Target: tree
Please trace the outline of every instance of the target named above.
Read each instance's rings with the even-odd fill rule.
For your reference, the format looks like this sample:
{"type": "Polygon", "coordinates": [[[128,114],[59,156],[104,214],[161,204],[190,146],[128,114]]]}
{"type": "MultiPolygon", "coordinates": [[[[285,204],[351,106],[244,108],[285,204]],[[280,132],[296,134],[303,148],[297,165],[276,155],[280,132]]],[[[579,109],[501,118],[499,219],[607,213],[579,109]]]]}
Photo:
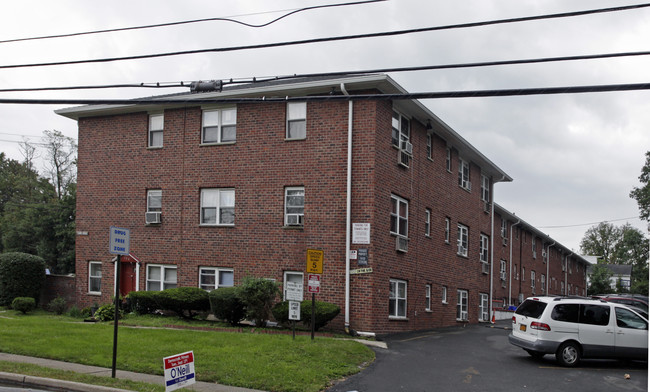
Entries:
{"type": "Polygon", "coordinates": [[[612,274],[608,268],[604,264],[600,263],[593,266],[593,269],[590,278],[590,284],[588,288],[588,295],[602,294],[606,294],[614,292],[611,287],[611,278],[612,274]]]}
{"type": "Polygon", "coordinates": [[[43,140],[45,145],[47,161],[46,167],[52,183],[55,187],[57,196],[60,200],[68,191],[68,188],[71,184],[76,182],[76,159],[77,145],[73,138],[68,137],[56,130],[45,130],[43,140]]]}
{"type": "Polygon", "coordinates": [[[641,172],[639,179],[642,185],[641,187],[635,187],[630,193],[630,197],[636,200],[640,210],[641,218],[650,223],[650,150],[646,154],[646,160],[641,172]]]}
{"type": "Polygon", "coordinates": [[[646,238],[640,230],[631,226],[629,223],[621,227],[622,236],[621,241],[617,244],[615,252],[615,259],[618,264],[627,264],[632,265],[631,292],[639,294],[648,294],[648,283],[649,275],[648,262],[650,241],[646,238]]]}
{"type": "Polygon", "coordinates": [[[606,264],[615,264],[616,251],[616,247],[622,238],[622,231],[611,223],[601,222],[601,223],[587,230],[580,244],[580,247],[582,254],[596,256],[606,264]]]}

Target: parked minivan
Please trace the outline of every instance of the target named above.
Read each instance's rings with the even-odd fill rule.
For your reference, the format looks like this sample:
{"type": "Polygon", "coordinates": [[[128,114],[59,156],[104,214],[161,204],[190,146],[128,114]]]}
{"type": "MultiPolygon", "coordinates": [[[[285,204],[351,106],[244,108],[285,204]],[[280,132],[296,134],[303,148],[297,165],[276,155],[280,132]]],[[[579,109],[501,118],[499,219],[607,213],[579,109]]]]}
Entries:
{"type": "Polygon", "coordinates": [[[624,305],[596,299],[561,297],[546,297],[540,296],[526,299],[516,310],[512,320],[513,328],[509,338],[510,343],[523,349],[533,357],[540,358],[547,354],[554,354],[559,364],[570,367],[576,366],[582,358],[621,359],[648,360],[648,321],[638,313],[624,305]]]}

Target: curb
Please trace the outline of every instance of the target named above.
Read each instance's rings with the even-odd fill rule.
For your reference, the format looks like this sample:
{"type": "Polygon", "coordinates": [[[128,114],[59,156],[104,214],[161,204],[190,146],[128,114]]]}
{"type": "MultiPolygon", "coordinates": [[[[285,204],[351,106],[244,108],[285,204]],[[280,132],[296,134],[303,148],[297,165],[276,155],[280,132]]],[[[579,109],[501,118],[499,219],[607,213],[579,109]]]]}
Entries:
{"type": "Polygon", "coordinates": [[[0,372],[0,379],[5,383],[25,388],[49,388],[57,390],[73,391],[78,392],[130,392],[127,390],[102,386],[88,384],[84,384],[76,382],[32,376],[2,372],[0,372]]]}

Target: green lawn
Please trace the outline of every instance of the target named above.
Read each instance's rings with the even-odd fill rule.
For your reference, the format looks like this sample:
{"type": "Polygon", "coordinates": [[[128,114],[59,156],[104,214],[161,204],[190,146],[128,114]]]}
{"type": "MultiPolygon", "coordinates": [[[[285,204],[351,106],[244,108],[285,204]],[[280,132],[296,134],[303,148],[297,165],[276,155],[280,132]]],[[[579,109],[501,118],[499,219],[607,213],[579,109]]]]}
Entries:
{"type": "MultiPolygon", "coordinates": [[[[331,381],[356,373],[364,366],[374,360],[374,351],[355,341],[320,337],[311,342],[310,336],[297,336],[294,341],[290,335],[264,334],[253,333],[248,330],[243,332],[200,331],[188,329],[136,328],[129,326],[119,326],[117,366],[121,370],[162,375],[162,358],[186,351],[194,351],[196,380],[270,391],[318,391],[327,387],[331,381]]],[[[48,358],[110,368],[112,363],[113,323],[85,323],[80,320],[64,316],[56,316],[42,312],[25,315],[12,311],[0,312],[0,351],[10,353],[48,358]]],[[[148,318],[141,318],[130,316],[123,321],[131,325],[150,325],[158,323],[148,318]]],[[[162,324],[175,324],[179,319],[167,318],[162,324]]],[[[201,322],[203,328],[211,323],[201,322]]]]}

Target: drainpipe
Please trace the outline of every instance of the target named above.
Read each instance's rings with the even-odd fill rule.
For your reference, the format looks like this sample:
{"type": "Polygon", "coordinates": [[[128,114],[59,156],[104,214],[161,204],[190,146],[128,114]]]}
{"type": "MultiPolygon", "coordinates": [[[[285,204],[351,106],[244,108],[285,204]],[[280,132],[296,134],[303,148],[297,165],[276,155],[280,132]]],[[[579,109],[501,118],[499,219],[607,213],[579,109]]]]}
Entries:
{"type": "MultiPolygon", "coordinates": [[[[490,207],[491,211],[490,212],[491,227],[490,238],[490,269],[489,302],[489,315],[492,315],[491,322],[494,318],[493,307],[493,291],[494,287],[493,276],[494,252],[494,198],[492,194],[492,201],[490,207]]],[[[494,193],[494,187],[492,184],[492,190],[491,194],[494,193]]]]}
{"type": "MultiPolygon", "coordinates": [[[[344,316],[345,328],[346,333],[350,333],[350,256],[351,218],[351,193],[352,171],[352,141],[353,119],[353,102],[350,98],[349,102],[348,125],[347,156],[347,168],[346,201],[346,222],[345,265],[345,312],[344,316]]],[[[344,83],[340,83],[341,90],[345,95],[349,95],[345,88],[344,83]]]]}
{"type": "Polygon", "coordinates": [[[510,270],[509,277],[509,306],[512,306],[512,271],[513,243],[513,232],[515,228],[515,226],[519,225],[522,221],[518,218],[517,222],[512,225],[511,224],[509,243],[509,272],[510,270]]]}
{"type": "MultiPolygon", "coordinates": [[[[547,267],[545,279],[546,279],[545,286],[546,290],[545,295],[548,295],[550,287],[549,286],[549,281],[550,261],[550,248],[554,246],[556,243],[556,241],[552,241],[554,242],[547,247],[546,256],[546,261],[547,267]]],[[[551,237],[546,236],[549,238],[551,237]]]]}

